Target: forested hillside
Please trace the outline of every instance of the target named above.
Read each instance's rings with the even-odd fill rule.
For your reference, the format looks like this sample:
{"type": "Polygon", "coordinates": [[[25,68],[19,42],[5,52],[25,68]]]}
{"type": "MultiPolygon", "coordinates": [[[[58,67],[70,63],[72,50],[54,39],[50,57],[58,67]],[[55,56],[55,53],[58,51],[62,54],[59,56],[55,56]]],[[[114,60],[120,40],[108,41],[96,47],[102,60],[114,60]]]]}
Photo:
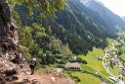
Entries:
{"type": "MultiPolygon", "coordinates": [[[[114,37],[114,35],[111,35],[110,32],[109,32],[104,29],[98,24],[96,24],[92,18],[91,19],[85,10],[90,10],[84,6],[80,1],[76,0],[68,0],[68,1],[65,5],[65,6],[64,10],[59,13],[56,13],[57,18],[54,20],[52,20],[49,16],[47,19],[43,19],[42,21],[42,25],[41,26],[40,20],[38,16],[39,12],[34,8],[33,12],[34,12],[33,18],[32,19],[28,19],[27,15],[27,11],[24,8],[24,6],[15,6],[18,8],[17,12],[18,12],[21,18],[22,24],[24,26],[28,25],[30,27],[25,27],[21,29],[24,34],[25,35],[21,34],[21,39],[20,41],[22,45],[28,48],[32,45],[32,47],[36,47],[35,51],[30,49],[28,49],[32,51],[29,51],[30,54],[35,55],[41,52],[40,56],[41,55],[49,51],[50,51],[51,54],[65,54],[66,52],[72,54],[87,54],[88,50],[92,50],[94,46],[102,49],[107,45],[106,38],[109,37],[114,37]],[[30,40],[34,40],[35,43],[32,43],[27,45],[24,43],[28,43],[23,40],[24,39],[30,39],[27,41],[33,42],[30,40]],[[41,33],[41,35],[36,37],[37,33],[39,33],[38,35],[41,33]],[[29,36],[26,37],[26,31],[29,35],[29,36]],[[32,30],[37,28],[35,27],[38,27],[37,30],[32,30]],[[30,36],[31,38],[28,37],[30,36]],[[64,51],[67,50],[69,51],[64,51]],[[66,49],[63,49],[64,48],[66,49]],[[37,50],[39,51],[36,51],[37,50]]],[[[92,13],[95,13],[93,10],[92,13]]]]}

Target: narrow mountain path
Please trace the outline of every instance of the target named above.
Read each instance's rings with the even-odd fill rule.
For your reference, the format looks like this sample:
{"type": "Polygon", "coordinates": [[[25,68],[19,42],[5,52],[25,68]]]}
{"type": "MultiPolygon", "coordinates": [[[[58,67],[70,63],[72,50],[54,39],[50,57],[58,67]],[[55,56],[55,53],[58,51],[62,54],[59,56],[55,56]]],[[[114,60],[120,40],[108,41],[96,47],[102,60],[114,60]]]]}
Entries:
{"type": "Polygon", "coordinates": [[[51,72],[43,71],[37,71],[32,75],[29,74],[31,73],[29,68],[28,67],[27,65],[25,68],[20,71],[19,72],[16,76],[18,77],[18,80],[16,80],[16,83],[19,84],[17,83],[22,84],[22,83],[26,84],[24,83],[29,84],[75,84],[70,78],[62,75],[56,72],[52,72],[51,74],[51,72]]]}
{"type": "Polygon", "coordinates": [[[0,84],[75,84],[75,83],[72,79],[57,72],[52,72],[45,70],[44,71],[42,70],[36,71],[33,75],[29,75],[31,74],[31,71],[28,65],[29,64],[26,64],[22,67],[21,68],[18,64],[14,69],[14,67],[10,67],[2,68],[2,66],[1,66],[0,70],[2,71],[4,72],[0,72],[0,84]],[[3,70],[1,70],[1,69],[5,69],[3,70]]]}
{"type": "Polygon", "coordinates": [[[27,84],[31,84],[29,83],[33,82],[31,83],[35,82],[37,84],[37,83],[42,84],[75,84],[71,81],[72,80],[64,76],[59,75],[61,74],[53,73],[47,73],[40,71],[38,72],[34,73],[36,74],[30,75],[31,74],[26,75],[22,75],[18,76],[19,80],[15,81],[18,83],[27,82],[27,84]]]}

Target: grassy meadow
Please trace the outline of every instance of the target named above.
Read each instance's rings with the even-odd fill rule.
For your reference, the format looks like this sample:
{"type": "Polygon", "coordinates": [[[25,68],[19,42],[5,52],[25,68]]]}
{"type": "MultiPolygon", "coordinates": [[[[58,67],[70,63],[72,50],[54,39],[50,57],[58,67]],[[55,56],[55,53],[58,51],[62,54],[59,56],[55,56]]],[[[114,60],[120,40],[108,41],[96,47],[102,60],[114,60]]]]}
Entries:
{"type": "Polygon", "coordinates": [[[101,80],[89,74],[79,72],[75,72],[71,74],[74,76],[75,76],[79,77],[81,81],[77,84],[100,84],[101,80]]]}
{"type": "MultiPolygon", "coordinates": [[[[105,80],[107,80],[111,82],[111,84],[112,84],[114,83],[110,81],[112,80],[108,80],[110,79],[108,78],[110,75],[105,69],[102,64],[102,61],[97,59],[99,58],[103,59],[103,58],[105,55],[105,51],[108,49],[113,49],[114,51],[115,47],[112,46],[119,45],[119,44],[118,42],[111,39],[107,39],[108,43],[108,48],[107,46],[104,50],[100,49],[94,47],[93,50],[94,51],[89,51],[87,55],[86,56],[84,55],[79,55],[79,57],[87,61],[88,64],[87,65],[85,64],[81,64],[81,66],[82,70],[86,70],[87,71],[95,74],[95,73],[99,72],[98,74],[102,76],[105,80]]],[[[81,81],[77,84],[100,84],[101,81],[102,80],[90,74],[88,74],[80,72],[75,72],[71,74],[74,76],[77,76],[81,81]]],[[[115,69],[109,68],[109,69],[113,74],[117,76],[118,75],[119,69],[116,67],[113,68],[115,69]]],[[[121,57],[125,59],[124,56],[121,56],[121,57]]],[[[108,59],[107,61],[109,61],[108,59]]],[[[105,60],[106,62],[106,59],[105,60]]]]}
{"type": "Polygon", "coordinates": [[[89,51],[89,52],[86,56],[82,55],[78,56],[81,57],[83,59],[85,59],[88,63],[90,65],[99,71],[105,71],[104,66],[103,68],[102,61],[97,59],[99,58],[98,57],[104,58],[102,57],[105,55],[103,50],[95,48],[93,48],[93,51],[89,51]]]}
{"type": "MultiPolygon", "coordinates": [[[[103,66],[102,63],[102,61],[97,59],[99,58],[98,57],[104,58],[102,57],[105,55],[103,50],[101,49],[93,48],[93,51],[89,51],[89,52],[86,56],[82,55],[78,56],[81,58],[87,61],[88,65],[84,64],[81,64],[82,71],[83,70],[85,70],[92,73],[95,73],[99,71],[101,74],[100,75],[104,78],[106,79],[106,77],[110,76],[106,71],[103,66]],[[90,67],[91,65],[93,67],[90,67]],[[88,66],[89,64],[90,66],[88,66]]],[[[80,78],[82,80],[77,84],[98,84],[102,81],[100,79],[94,76],[93,76],[90,74],[83,73],[79,72],[72,73],[73,76],[76,76],[80,78]]]]}

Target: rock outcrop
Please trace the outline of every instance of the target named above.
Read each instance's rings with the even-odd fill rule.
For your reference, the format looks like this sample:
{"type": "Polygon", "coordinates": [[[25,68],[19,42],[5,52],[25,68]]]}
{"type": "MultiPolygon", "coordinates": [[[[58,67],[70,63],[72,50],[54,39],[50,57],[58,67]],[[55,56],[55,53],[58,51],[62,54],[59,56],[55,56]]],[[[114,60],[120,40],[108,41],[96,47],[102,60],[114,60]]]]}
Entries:
{"type": "Polygon", "coordinates": [[[11,61],[15,63],[20,63],[22,58],[23,58],[21,52],[21,50],[19,46],[18,32],[18,28],[17,28],[16,24],[13,19],[11,9],[7,1],[5,0],[0,0],[0,59],[2,63],[6,66],[9,66],[9,61],[11,61]]]}

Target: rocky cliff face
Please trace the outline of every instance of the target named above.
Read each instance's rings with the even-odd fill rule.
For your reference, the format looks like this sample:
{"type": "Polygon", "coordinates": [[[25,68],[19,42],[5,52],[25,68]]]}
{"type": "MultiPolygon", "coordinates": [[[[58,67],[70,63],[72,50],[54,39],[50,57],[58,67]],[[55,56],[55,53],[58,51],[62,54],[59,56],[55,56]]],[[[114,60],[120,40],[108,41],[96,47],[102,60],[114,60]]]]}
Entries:
{"type": "MultiPolygon", "coordinates": [[[[21,57],[21,51],[19,47],[18,31],[17,26],[16,28],[16,24],[13,19],[11,9],[7,1],[5,0],[0,0],[0,56],[5,58],[4,60],[8,61],[12,61],[18,63],[19,63],[19,59],[18,61],[17,58],[21,57]]],[[[7,63],[6,66],[8,66],[7,63]]]]}
{"type": "Polygon", "coordinates": [[[7,76],[8,71],[9,72],[11,73],[11,69],[13,73],[14,70],[12,69],[15,69],[17,65],[18,64],[22,62],[22,57],[23,59],[21,51],[19,47],[18,31],[17,26],[16,28],[16,24],[13,19],[11,9],[7,1],[5,0],[0,0],[0,84],[2,83],[3,84],[5,83],[1,82],[3,78],[3,76],[7,76]]]}

